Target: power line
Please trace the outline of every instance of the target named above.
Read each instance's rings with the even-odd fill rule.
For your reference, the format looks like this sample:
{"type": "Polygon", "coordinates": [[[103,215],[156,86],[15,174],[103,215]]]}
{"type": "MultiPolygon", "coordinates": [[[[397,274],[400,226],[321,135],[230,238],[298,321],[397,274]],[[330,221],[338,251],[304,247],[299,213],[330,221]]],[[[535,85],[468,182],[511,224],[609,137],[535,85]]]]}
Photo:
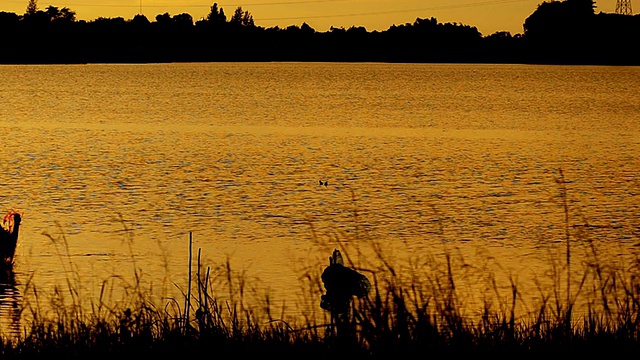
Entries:
{"type": "Polygon", "coordinates": [[[493,0],[489,1],[463,4],[457,4],[418,8],[405,9],[384,11],[374,12],[352,13],[328,15],[316,15],[301,17],[289,17],[267,18],[260,18],[255,20],[265,21],[284,20],[316,19],[323,18],[333,18],[357,16],[368,16],[383,15],[403,13],[439,10],[459,8],[480,7],[482,6],[529,1],[531,0],[493,0]]]}
{"type": "MultiPolygon", "coordinates": [[[[373,11],[357,13],[349,13],[318,15],[292,16],[285,17],[255,18],[256,21],[304,20],[315,19],[340,18],[358,16],[372,16],[394,14],[440,10],[469,8],[499,5],[510,3],[524,2],[533,0],[485,0],[487,1],[471,2],[460,4],[451,4],[447,5],[380,11],[373,11]]],[[[234,8],[240,6],[248,10],[248,7],[260,7],[290,5],[305,5],[317,3],[330,3],[351,1],[353,0],[284,0],[284,1],[245,3],[241,4],[222,4],[218,3],[219,8],[226,7],[234,8]]],[[[67,7],[93,7],[116,8],[127,8],[131,9],[137,7],[136,5],[126,4],[106,4],[65,2],[67,7]]],[[[208,9],[215,1],[210,4],[190,4],[178,3],[174,5],[166,3],[162,5],[145,4],[144,8],[167,8],[171,7],[188,8],[199,8],[208,9]]],[[[3,0],[9,2],[20,3],[24,2],[24,0],[3,0]]],[[[142,0],[140,0],[140,13],[142,13],[142,0]]]]}
{"type": "MultiPolygon", "coordinates": [[[[292,5],[300,5],[316,3],[326,3],[352,1],[350,0],[291,0],[289,1],[283,1],[262,3],[222,4],[218,3],[218,7],[233,7],[242,6],[245,8],[249,6],[269,6],[292,5]]],[[[109,3],[105,4],[75,2],[64,2],[66,7],[71,7],[75,6],[80,7],[95,7],[118,8],[133,8],[138,7],[138,5],[109,3]]],[[[209,8],[213,5],[213,1],[211,4],[189,4],[179,3],[173,4],[151,5],[145,4],[144,8],[166,8],[170,7],[191,8],[209,8]]],[[[5,0],[6,2],[20,4],[24,3],[26,1],[20,0],[5,0]]]]}
{"type": "MultiPolygon", "coordinates": [[[[475,7],[508,3],[530,1],[532,0],[491,0],[486,1],[438,6],[418,8],[396,10],[381,12],[375,12],[371,14],[383,14],[407,12],[417,11],[446,9],[475,7]]],[[[266,6],[297,5],[303,5],[317,3],[327,3],[353,1],[351,0],[290,0],[288,1],[267,2],[253,3],[236,3],[222,4],[218,3],[218,7],[236,7],[241,6],[244,8],[251,6],[255,7],[266,6]]],[[[103,4],[75,2],[64,2],[66,7],[95,7],[118,8],[134,8],[140,5],[122,4],[103,4]]],[[[191,4],[177,3],[175,4],[164,4],[160,5],[146,4],[143,6],[146,8],[166,8],[170,7],[191,8],[210,8],[213,3],[209,4],[191,4]]],[[[23,4],[24,0],[5,0],[6,2],[23,4]]]]}

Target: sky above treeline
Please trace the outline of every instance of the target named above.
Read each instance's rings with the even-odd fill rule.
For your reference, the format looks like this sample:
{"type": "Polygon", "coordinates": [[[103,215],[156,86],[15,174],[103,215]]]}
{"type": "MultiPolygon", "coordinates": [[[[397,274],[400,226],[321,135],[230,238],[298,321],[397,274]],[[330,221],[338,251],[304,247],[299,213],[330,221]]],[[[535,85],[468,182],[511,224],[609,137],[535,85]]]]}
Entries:
{"type": "MultiPolygon", "coordinates": [[[[237,7],[241,7],[252,14],[256,25],[267,28],[276,26],[283,28],[293,25],[299,26],[306,23],[316,30],[324,32],[333,27],[365,27],[367,31],[383,31],[391,26],[414,22],[416,18],[435,18],[442,23],[453,23],[474,26],[484,35],[489,35],[499,31],[508,31],[514,34],[523,33],[523,22],[544,0],[248,0],[244,2],[232,0],[208,1],[196,0],[38,0],[38,6],[41,11],[51,5],[60,8],[66,7],[76,12],[78,20],[92,20],[102,17],[110,18],[119,17],[130,19],[141,12],[152,22],[158,14],[168,13],[172,15],[188,13],[197,21],[205,17],[209,13],[211,5],[216,2],[229,18],[237,7]]],[[[25,12],[29,0],[0,0],[0,11],[12,12],[21,15],[25,12]]],[[[596,12],[614,13],[617,0],[596,0],[596,12]]]]}

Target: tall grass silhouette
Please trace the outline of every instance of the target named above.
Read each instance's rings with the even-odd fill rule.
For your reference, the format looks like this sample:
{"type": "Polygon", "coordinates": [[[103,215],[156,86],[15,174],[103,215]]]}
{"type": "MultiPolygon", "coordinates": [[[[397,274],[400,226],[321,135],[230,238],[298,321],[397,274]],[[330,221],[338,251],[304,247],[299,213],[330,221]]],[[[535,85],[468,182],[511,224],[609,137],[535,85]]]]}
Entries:
{"type": "MultiPolygon", "coordinates": [[[[69,254],[66,238],[47,235],[60,249],[58,255],[71,276],[63,287],[54,289],[50,302],[57,311],[45,314],[40,292],[28,282],[25,287],[25,318],[28,322],[17,336],[3,337],[0,354],[4,358],[23,358],[37,356],[62,356],[66,358],[129,356],[261,356],[324,358],[332,356],[380,359],[422,356],[486,355],[497,356],[593,356],[599,354],[610,356],[629,356],[640,354],[640,261],[622,265],[602,263],[596,245],[590,241],[591,256],[583,265],[581,274],[571,263],[571,240],[568,194],[563,172],[559,171],[557,181],[565,224],[566,263],[551,262],[552,287],[546,289],[540,282],[538,302],[526,306],[531,311],[518,312],[522,297],[517,281],[510,277],[508,284],[499,284],[494,276],[486,275],[489,293],[479,309],[470,309],[459,281],[470,274],[464,259],[454,252],[433,256],[411,268],[400,268],[380,244],[371,242],[373,257],[365,268],[356,263],[362,251],[357,242],[346,242],[338,236],[326,243],[315,236],[319,246],[340,248],[346,265],[370,276],[372,287],[368,296],[353,299],[347,322],[350,329],[346,336],[336,332],[322,309],[320,318],[313,314],[297,319],[286,318],[284,308],[276,309],[268,296],[256,304],[249,301],[245,273],[234,271],[230,259],[213,267],[202,263],[202,250],[193,251],[193,234],[189,234],[186,264],[189,268],[188,279],[180,290],[181,296],[160,302],[141,285],[139,269],[134,266],[132,282],[120,282],[128,287],[126,301],[110,302],[107,295],[113,283],[105,281],[98,299],[83,303],[80,277],[69,254]],[[584,309],[580,313],[574,311],[579,302],[584,309]],[[500,287],[510,289],[505,297],[500,287]]],[[[320,277],[323,266],[309,262],[301,271],[300,277],[308,301],[319,305],[323,290],[320,277]]],[[[367,235],[356,231],[358,238],[367,235]]]]}

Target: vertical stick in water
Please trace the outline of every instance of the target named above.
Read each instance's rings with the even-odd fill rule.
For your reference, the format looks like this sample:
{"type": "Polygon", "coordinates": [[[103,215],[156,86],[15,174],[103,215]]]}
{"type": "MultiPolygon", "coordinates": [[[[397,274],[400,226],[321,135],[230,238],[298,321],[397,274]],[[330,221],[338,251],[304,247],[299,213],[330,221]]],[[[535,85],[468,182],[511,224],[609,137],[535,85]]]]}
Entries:
{"type": "Polygon", "coordinates": [[[189,264],[188,279],[188,283],[187,296],[185,306],[185,330],[186,330],[189,323],[190,295],[191,297],[191,286],[192,264],[192,232],[189,232],[189,264]]]}
{"type": "Polygon", "coordinates": [[[570,243],[569,220],[569,214],[567,200],[567,193],[566,184],[564,176],[562,169],[559,169],[560,176],[559,183],[561,187],[561,194],[563,203],[563,207],[565,218],[565,229],[566,251],[567,273],[567,305],[569,308],[571,303],[570,292],[570,243]]]}
{"type": "MultiPolygon", "coordinates": [[[[197,259],[198,259],[197,263],[196,278],[196,284],[198,296],[197,300],[199,304],[203,304],[202,300],[202,296],[201,275],[200,271],[201,257],[201,248],[198,249],[198,254],[197,259]]],[[[199,309],[201,309],[201,305],[199,305],[199,309]]]]}

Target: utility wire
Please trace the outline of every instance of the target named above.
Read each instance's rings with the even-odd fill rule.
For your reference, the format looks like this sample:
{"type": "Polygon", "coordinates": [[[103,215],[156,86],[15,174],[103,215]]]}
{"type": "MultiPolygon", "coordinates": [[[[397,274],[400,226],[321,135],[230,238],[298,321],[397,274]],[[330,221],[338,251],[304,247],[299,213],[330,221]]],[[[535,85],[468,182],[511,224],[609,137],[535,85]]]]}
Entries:
{"type": "MultiPolygon", "coordinates": [[[[380,11],[372,11],[356,13],[346,13],[319,15],[291,16],[285,17],[255,18],[256,21],[300,20],[318,19],[325,18],[339,18],[357,16],[372,16],[394,14],[440,10],[469,8],[500,5],[509,3],[526,2],[531,2],[534,0],[488,0],[484,1],[436,6],[380,11]]],[[[138,5],[126,4],[107,4],[64,2],[66,7],[94,7],[117,8],[136,8],[140,6],[144,8],[167,8],[171,7],[190,8],[199,8],[208,9],[214,3],[218,1],[214,1],[210,4],[186,4],[182,3],[157,5],[151,4],[138,5]]],[[[279,6],[286,5],[305,5],[317,3],[330,3],[351,1],[353,0],[284,0],[286,1],[262,2],[235,4],[218,4],[218,8],[235,8],[241,5],[245,10],[250,11],[247,7],[279,6]]],[[[2,0],[6,2],[23,3],[26,0],[2,0]]]]}
{"type": "MultiPolygon", "coordinates": [[[[376,12],[356,14],[357,15],[376,14],[383,14],[418,11],[460,8],[475,7],[493,5],[497,5],[507,3],[531,1],[533,0],[491,0],[489,1],[474,2],[468,3],[426,7],[394,10],[382,12],[376,12]]],[[[282,1],[272,2],[224,4],[218,3],[218,7],[236,7],[241,6],[246,9],[250,6],[254,7],[269,6],[294,5],[303,5],[317,3],[348,2],[352,0],[291,0],[289,1],[282,1]]],[[[126,8],[137,8],[140,4],[118,4],[110,3],[100,4],[92,3],[70,2],[63,1],[65,7],[85,7],[126,8]]],[[[165,3],[160,5],[148,4],[144,4],[144,8],[166,8],[170,7],[191,8],[209,8],[214,4],[189,4],[179,3],[171,4],[165,3]]],[[[4,0],[5,3],[26,4],[24,0],[4,0]]]]}
{"type": "Polygon", "coordinates": [[[324,15],[314,15],[302,17],[288,17],[266,18],[255,19],[262,21],[285,20],[315,19],[322,18],[333,18],[357,16],[370,16],[392,14],[416,12],[461,8],[478,7],[492,5],[529,1],[531,0],[493,0],[491,1],[487,1],[474,3],[460,4],[454,4],[448,5],[417,8],[393,10],[373,12],[351,13],[324,15]]]}

